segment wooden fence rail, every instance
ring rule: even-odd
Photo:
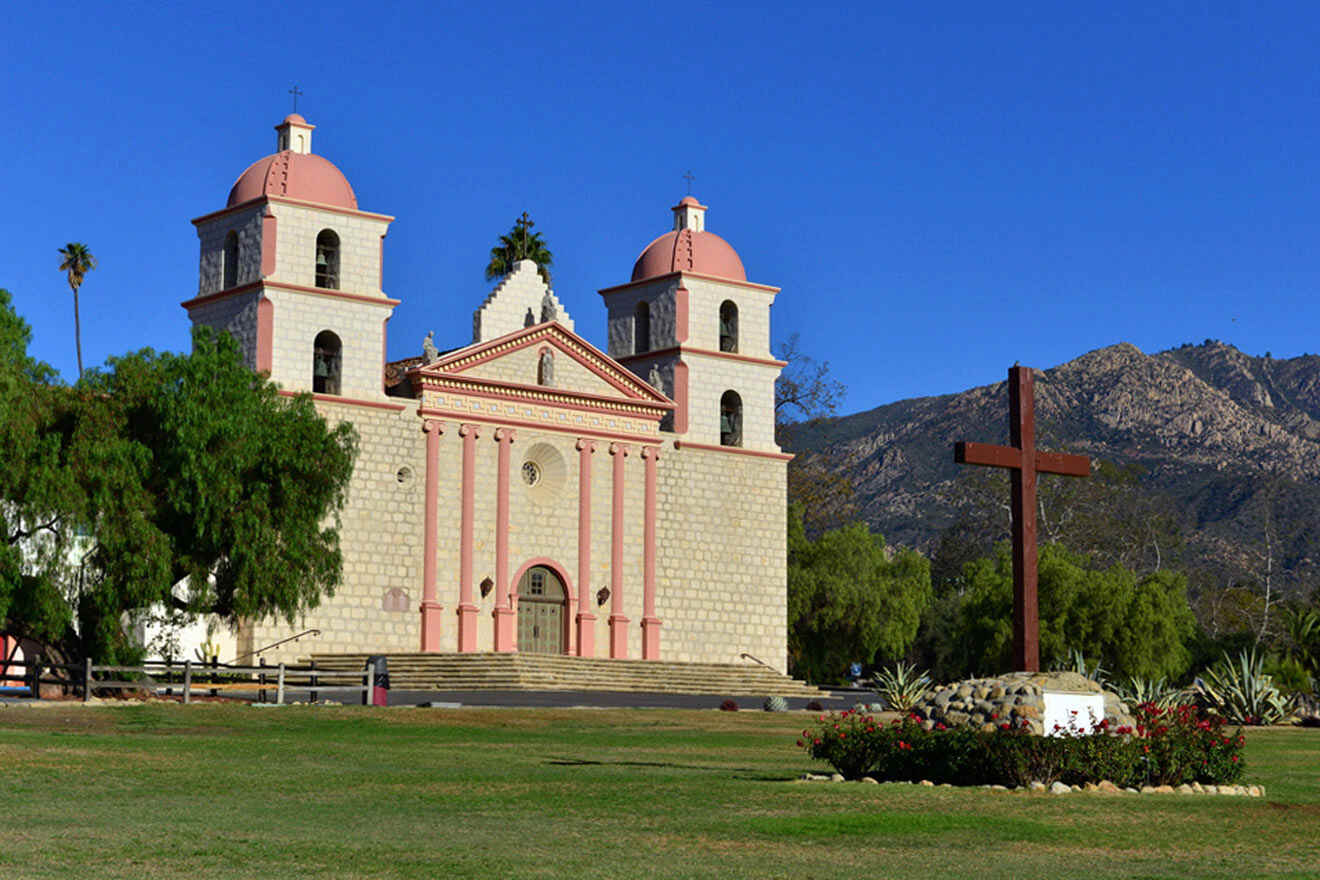
[[[376,675],[374,662],[360,671],[317,669],[314,663],[308,666],[266,665],[264,661],[258,666],[208,663],[157,661],[134,666],[93,664],[89,659],[77,664],[56,664],[34,655],[31,659],[0,661],[0,679],[6,678],[10,669],[23,669],[22,678],[33,697],[40,700],[40,684],[53,684],[75,687],[86,703],[94,690],[148,690],[154,693],[163,689],[168,696],[179,686],[184,703],[190,703],[195,694],[209,692],[213,697],[221,691],[253,693],[259,702],[266,702],[267,690],[275,689],[275,704],[284,704],[288,690],[309,691],[309,702],[315,702],[327,692],[359,695],[364,705],[369,704]],[[44,674],[57,671],[69,673],[67,679]],[[117,676],[97,678],[97,674]]]

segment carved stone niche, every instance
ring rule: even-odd
[[[392,588],[384,593],[382,601],[382,610],[386,612],[402,613],[409,611],[409,600],[407,592],[398,588]]]

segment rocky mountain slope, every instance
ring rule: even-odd
[[[1320,390],[1320,357],[1311,354],[1286,360],[1248,356],[1227,343],[1208,341],[1148,356],[1126,342],[1095,351],[1035,375],[1038,448],[1080,453],[1116,464],[1141,466],[1139,493],[1159,500],[1178,518],[1185,542],[1183,563],[1218,581],[1259,579],[1267,558],[1280,585],[1296,590],[1308,589],[1320,558]],[[945,396],[905,400],[865,412],[794,427],[785,442],[803,458],[842,475],[855,487],[858,513],[891,541],[928,549],[954,518],[961,468],[953,463],[952,445],[960,439],[1007,444],[1007,394],[1005,382]]]

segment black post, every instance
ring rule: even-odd
[[[216,655],[211,658],[211,683],[215,684],[217,681],[218,655]],[[215,687],[209,690],[212,697],[217,697],[219,692]]]
[[[316,667],[316,661],[311,659],[310,664],[311,673],[310,674],[310,690],[308,702],[313,704],[317,702],[318,698],[318,694],[316,687],[318,680],[317,675],[315,671]]]
[[[258,702],[262,703],[266,703],[266,695],[265,686],[267,681],[265,672],[261,672],[259,675],[259,685]],[[264,658],[259,658],[259,665],[264,668],[267,664]]]
[[[165,692],[165,696],[172,696],[174,690],[169,686],[172,682],[172,656],[167,654],[164,661],[165,669],[165,677],[167,684]]]
[[[90,656],[84,657],[83,672],[83,702],[89,701],[92,676],[92,662]]]
[[[32,698],[37,700],[41,699],[40,690],[40,671],[42,659],[40,652],[34,652],[29,661],[28,671],[30,693]]]

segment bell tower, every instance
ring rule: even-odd
[[[649,244],[635,262],[631,282],[600,291],[608,310],[608,354],[676,401],[676,412],[661,425],[686,445],[740,448],[751,451],[779,453],[774,437],[774,384],[784,363],[773,358],[770,351],[770,309],[779,288],[749,282],[739,255],[723,238],[706,230],[706,207],[689,195],[672,208],[674,228]]]
[[[277,151],[250,165],[233,184],[226,207],[193,220],[201,245],[198,295],[184,303],[192,321],[231,333],[239,343],[249,367],[266,372],[286,390],[357,399],[382,397],[386,323],[398,301],[385,296],[382,287],[383,241],[393,217],[361,211],[349,182],[334,164],[311,152],[312,125],[295,112],[277,124]]]

